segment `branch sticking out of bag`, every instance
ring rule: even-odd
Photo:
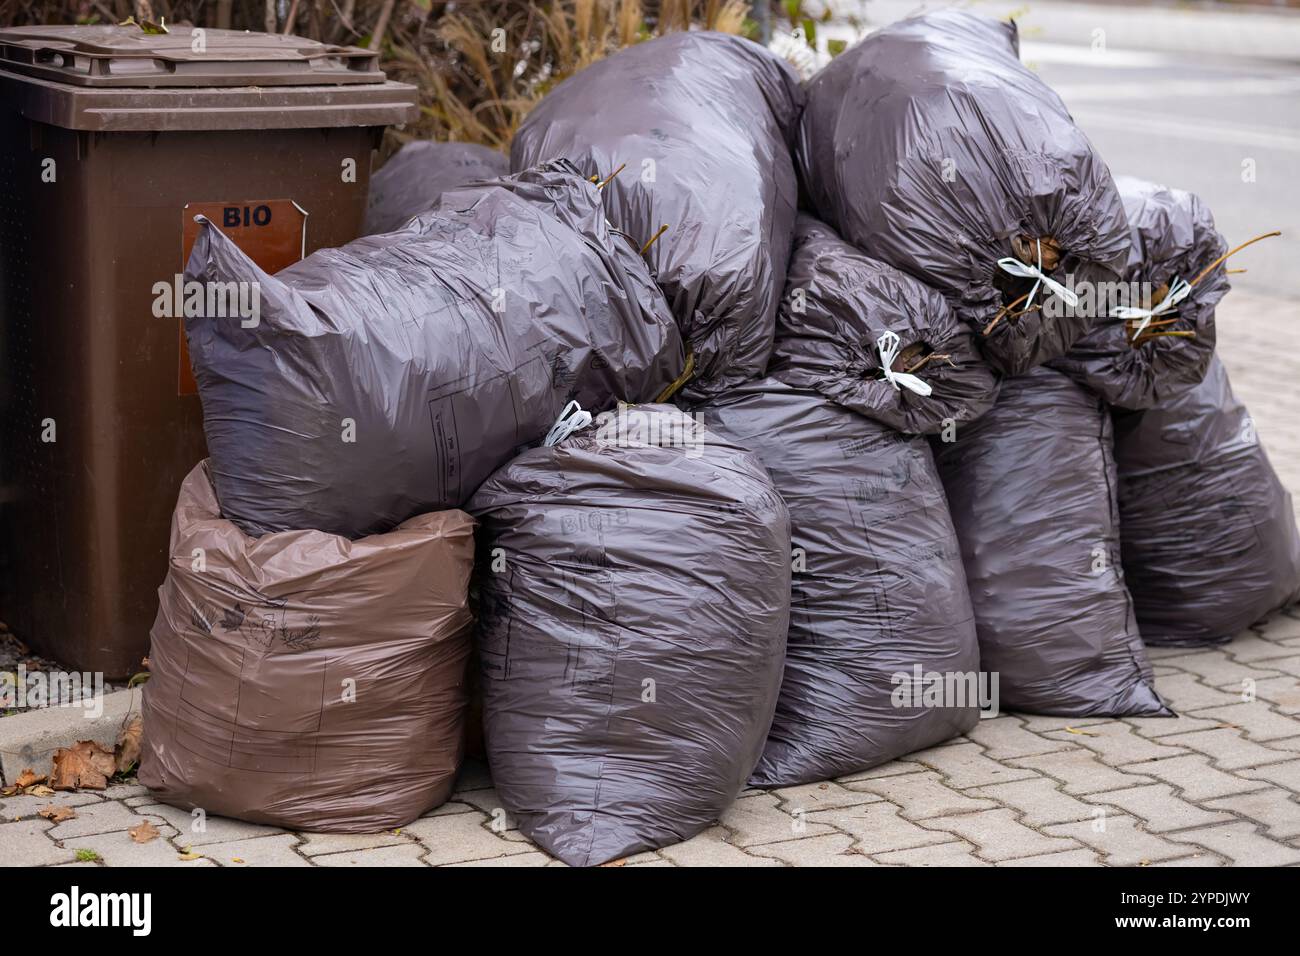
[[[611,181],[624,169],[625,169],[627,164],[624,163],[619,166],[607,177],[598,183],[597,188],[601,190]],[[594,175],[591,180],[594,182],[596,178]]]
[[[1188,284],[1194,287],[1217,267],[1233,255],[1247,247],[1264,239],[1281,236],[1281,230],[1274,231],[1260,235],[1250,239],[1225,253],[1208,266]]]
[[[669,224],[663,224],[660,228],[643,246],[639,253],[644,256],[645,254],[653,245],[669,228]]]

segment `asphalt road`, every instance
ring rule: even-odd
[[[1233,277],[1234,286],[1261,294],[1300,298],[1300,65],[1204,55],[1124,50],[1096,53],[1087,46],[1023,42],[1022,58],[1060,94],[1076,119],[1116,174],[1131,174],[1195,192],[1210,204],[1220,230],[1231,246],[1260,233],[1280,229],[1284,236],[1257,244],[1235,257],[1231,264],[1248,272]]]

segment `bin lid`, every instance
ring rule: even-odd
[[[340,85],[385,82],[379,67],[377,52],[357,47],[331,45],[299,37],[244,31],[174,27],[166,34],[150,34],[135,26],[81,25],[21,26],[0,30],[0,69],[76,86],[122,88]]]
[[[30,120],[65,128],[101,132],[245,130],[386,125],[407,122],[418,116],[416,87],[385,79],[376,52],[356,47],[330,45],[298,37],[243,31],[173,27],[168,34],[147,34],[137,26],[62,25],[0,29],[0,101]]]

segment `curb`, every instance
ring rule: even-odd
[[[91,739],[113,748],[121,730],[130,717],[140,713],[141,690],[136,688],[109,692],[98,699],[102,704],[102,712],[93,717],[81,706],[55,706],[0,718],[0,782],[14,782],[23,770],[29,768],[38,773],[48,772],[54,752],[60,748],[74,745],[77,741]]]

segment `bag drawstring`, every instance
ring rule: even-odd
[[[553,446],[567,438],[575,432],[587,427],[592,423],[592,414],[582,409],[577,401],[570,401],[560,414],[546,436],[543,443],[546,446]]]
[[[1184,280],[1176,277],[1172,282],[1166,295],[1157,305],[1150,309],[1132,306],[1118,307],[1111,312],[1112,317],[1126,320],[1141,319],[1131,336],[1134,340],[1142,334],[1155,317],[1172,310],[1192,292],[1192,285]]]
[[[897,391],[904,387],[924,397],[928,397],[932,392],[932,386],[917,376],[909,373],[893,371],[892,366],[900,350],[900,340],[898,335],[890,329],[878,337],[876,345],[879,352],[882,371],[885,378]]]
[[[1077,306],[1078,298],[1075,293],[1042,271],[1042,256],[1041,239],[1036,239],[1038,266],[1027,265],[1018,259],[1010,257],[999,259],[997,265],[1006,272],[1019,278],[1034,278],[1036,281],[1027,298],[1026,308],[1032,305],[1035,295],[1040,285],[1045,285],[1054,292],[1072,308]]]

